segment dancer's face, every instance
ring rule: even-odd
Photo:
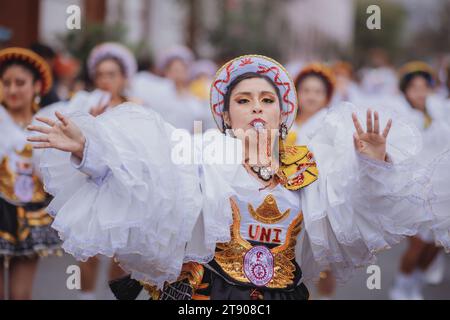
[[[166,68],[164,75],[165,77],[173,82],[178,86],[185,86],[188,81],[188,68],[186,64],[180,59],[174,59],[174,60],[170,62]]]
[[[321,79],[315,76],[308,76],[301,81],[298,88],[298,98],[300,109],[306,114],[314,114],[319,111],[323,108],[327,106],[327,92],[325,84]]]
[[[224,121],[233,129],[240,129],[245,131],[254,128],[254,122],[262,122],[265,128],[278,130],[280,126],[281,120],[280,102],[273,86],[266,79],[260,78],[252,78],[243,80],[236,85],[231,93],[230,98],[229,111],[224,114]]]
[[[424,111],[426,107],[426,98],[431,94],[431,89],[428,84],[426,80],[422,77],[416,75],[410,82],[408,86],[405,91],[405,96],[410,103],[412,107],[419,110]]]
[[[340,73],[336,73],[336,90],[340,92],[345,93],[348,87],[351,83],[351,77],[347,74],[342,72]]]
[[[34,98],[41,90],[41,81],[35,81],[31,72],[22,66],[17,65],[13,65],[6,69],[2,76],[1,80],[3,88],[3,102],[10,111],[18,111],[27,108],[31,108]]]
[[[109,92],[113,97],[120,97],[123,93],[126,86],[126,78],[118,62],[111,59],[107,59],[102,61],[97,65],[95,75],[95,85],[98,89]]]

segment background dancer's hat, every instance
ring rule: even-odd
[[[190,72],[190,78],[193,79],[197,78],[201,75],[205,75],[211,78],[214,77],[217,70],[217,66],[213,61],[205,59],[201,60],[198,60],[193,63]]]
[[[307,77],[311,75],[314,75],[319,77],[325,82],[327,94],[327,101],[330,102],[333,96],[336,84],[336,78],[334,74],[332,69],[325,65],[321,63],[315,62],[316,63],[311,63],[304,67],[300,72],[295,79],[294,83],[296,88],[298,88],[300,82]]]
[[[433,68],[426,63],[421,61],[413,61],[408,63],[407,63],[400,68],[398,73],[399,77],[400,85],[400,91],[404,92],[410,81],[415,75],[422,75],[427,81],[432,88],[435,84],[435,78],[436,80],[435,74]]]
[[[131,79],[137,71],[137,63],[134,55],[128,48],[121,44],[112,42],[108,42],[99,45],[94,48],[91,52],[88,59],[87,64],[89,75],[92,80],[95,76],[95,70],[98,64],[102,61],[109,58],[117,59],[122,65],[125,71],[125,75],[127,79]]]
[[[40,94],[44,95],[48,93],[52,87],[53,81],[52,73],[50,67],[46,61],[42,57],[30,50],[23,48],[15,47],[11,47],[6,49],[0,50],[0,69],[6,64],[14,61],[18,61],[24,63],[34,70],[42,83],[42,88]]]
[[[156,68],[158,72],[162,74],[169,64],[174,60],[178,59],[184,62],[189,68],[194,61],[195,57],[192,51],[188,48],[184,46],[174,46],[169,49],[158,56],[156,64]]]
[[[211,88],[210,105],[215,121],[219,129],[223,132],[225,131],[223,120],[224,97],[228,89],[229,84],[236,78],[243,74],[253,72],[269,77],[279,89],[282,98],[281,102],[282,118],[282,122],[289,130],[295,120],[297,109],[297,96],[294,84],[285,68],[273,59],[259,55],[246,55],[234,59],[225,64],[217,73]]]

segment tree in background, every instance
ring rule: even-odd
[[[354,54],[353,58],[356,65],[361,65],[367,62],[366,58],[371,51],[375,48],[382,48],[392,59],[396,60],[402,53],[403,44],[402,39],[406,17],[406,12],[404,8],[401,4],[395,2],[383,0],[374,2],[373,0],[356,0],[354,47]],[[369,16],[366,12],[367,8],[374,4],[378,5],[381,10],[381,30],[371,30],[367,28],[366,23]]]
[[[257,53],[273,57],[276,59],[281,59],[284,40],[288,35],[288,26],[284,19],[281,8],[286,0],[275,1],[271,0],[225,0],[220,2],[220,14],[216,25],[212,30],[208,30],[209,36],[209,40],[216,50],[216,57],[218,61],[223,61],[239,55],[258,52]]]
[[[411,43],[407,48],[411,58],[419,59],[432,56],[438,54],[450,53],[450,1],[446,0],[437,0],[440,2],[436,13],[432,15],[432,19],[428,19],[426,24],[422,26],[420,30],[413,37]],[[416,45],[420,42],[420,46]]]
[[[109,41],[125,43],[124,42],[127,32],[126,28],[121,24],[114,24],[110,25],[102,24],[88,24],[80,30],[76,30],[70,31],[64,34],[58,35],[58,39],[65,50],[73,57],[82,62],[83,66],[80,77],[87,83],[89,82],[86,65],[87,58],[91,50],[100,43]]]
[[[109,41],[118,42],[123,42],[127,33],[126,29],[120,24],[109,25],[99,24],[90,24],[80,30],[74,30],[58,36],[59,40],[65,49],[75,57],[81,60],[85,61],[93,48],[100,43]]]

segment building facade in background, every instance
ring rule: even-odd
[[[214,55],[214,49],[209,43],[207,31],[215,27],[219,20],[221,1],[195,0],[73,0],[0,0],[0,26],[8,28],[12,31],[12,38],[8,45],[26,46],[35,41],[41,41],[57,48],[61,46],[57,36],[66,32],[67,7],[71,5],[79,5],[82,11],[82,24],[89,22],[122,23],[127,29],[127,43],[147,42],[152,51],[156,54],[175,44],[193,44],[198,54],[206,57]],[[288,0],[279,3],[284,6],[286,21],[291,30],[286,47],[286,54],[290,59],[299,56],[313,58],[315,52],[323,51],[331,40],[344,46],[351,46],[353,30],[353,0],[328,1],[324,0]],[[222,0],[228,2],[239,10],[239,3],[246,0]],[[271,19],[270,13],[266,19]],[[197,24],[195,20],[202,21]]]

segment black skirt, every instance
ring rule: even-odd
[[[154,287],[142,284],[129,276],[116,280],[110,282],[110,288],[118,300],[132,300],[136,299],[142,289],[145,287],[153,299],[164,300],[309,300],[309,292],[306,286],[302,282],[292,286],[282,289],[277,289],[263,288],[237,282],[226,276],[224,273],[218,272],[212,268],[204,267],[204,271],[201,283],[195,290],[190,284],[188,280],[182,280],[166,285],[164,289],[160,291]],[[157,292],[156,296],[153,294]]]
[[[60,246],[61,242],[56,231],[51,226],[53,220],[45,211],[48,201],[41,203],[32,203],[21,206],[14,205],[0,198],[0,256],[21,257],[38,255],[43,256],[51,254],[61,254]]]
[[[302,282],[297,285],[282,289],[274,289],[249,285],[244,285],[240,283],[233,281],[225,276],[210,270],[205,270],[205,274],[204,278],[209,278],[210,286],[210,290],[206,289],[205,295],[209,295],[211,300],[309,300],[309,292],[307,288]],[[201,290],[197,290],[196,294],[201,294]]]

